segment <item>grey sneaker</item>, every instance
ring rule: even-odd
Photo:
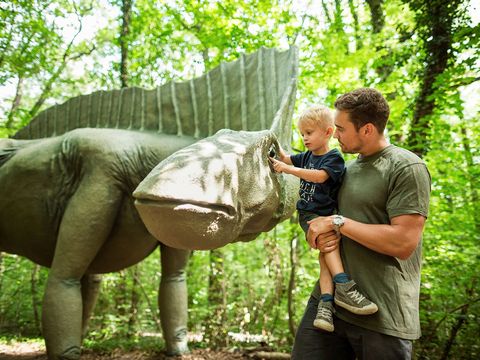
[[[313,324],[315,327],[329,332],[334,332],[333,317],[334,309],[333,305],[331,301],[324,302],[320,300],[318,307],[317,314]]]
[[[377,305],[371,301],[364,295],[360,292],[358,285],[352,280],[346,283],[335,283],[335,294],[334,298],[335,304],[355,314],[362,315],[369,315],[374,313],[378,311]]]

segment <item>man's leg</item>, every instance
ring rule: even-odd
[[[412,341],[398,338],[396,337],[383,334],[353,325],[337,318],[338,322],[345,328],[346,334],[350,343],[354,349],[356,355],[359,360],[375,360],[380,358],[383,360],[410,360],[412,357]]]
[[[342,333],[341,326],[337,332],[336,318],[334,318],[335,324],[335,331],[331,333],[320,330],[312,326],[316,315],[318,304],[318,300],[313,297],[310,297],[301,322],[298,327],[292,352],[292,360],[351,360],[355,359],[355,354],[347,339]]]

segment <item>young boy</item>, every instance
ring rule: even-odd
[[[334,132],[333,114],[327,107],[317,106],[309,109],[302,113],[297,124],[305,145],[308,151],[294,155],[286,154],[283,149],[279,149],[279,160],[269,158],[275,171],[291,174],[300,178],[300,199],[297,203],[300,224],[306,235],[308,230],[308,221],[320,216],[328,216],[336,212],[337,206],[337,195],[345,169],[345,163],[339,151],[335,149],[330,150],[328,143]],[[334,330],[332,313],[334,312],[333,303],[346,309],[355,314],[366,315],[375,313],[378,309],[376,305],[365,297],[359,290],[355,282],[345,273],[338,248],[333,251],[326,253],[319,253],[321,298],[319,304],[316,318],[313,325],[318,328],[331,332]],[[333,295],[335,283],[335,299]]]

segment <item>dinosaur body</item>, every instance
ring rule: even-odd
[[[161,248],[162,277],[159,295],[160,315],[168,353],[177,354],[187,352],[187,295],[185,272],[190,250],[215,248],[239,240],[251,240],[288,216],[294,209],[294,199],[289,194],[296,194],[294,182],[284,176],[273,173],[269,167],[266,155],[279,142],[288,149],[291,135],[290,122],[294,104],[297,60],[295,48],[285,52],[264,49],[232,63],[225,64],[198,79],[183,83],[172,83],[150,91],[135,88],[78,97],[46,110],[11,139],[0,139],[0,250],[21,255],[50,268],[43,301],[42,324],[49,359],[79,359],[81,340],[97,296],[99,283],[95,274],[117,271],[141,261],[157,247]],[[185,196],[187,189],[194,189],[196,196]],[[257,186],[261,191],[247,191]],[[231,127],[234,131],[218,130]],[[263,199],[254,200],[262,193]]]
[[[133,204],[132,192],[154,166],[174,152],[196,141],[191,138],[122,130],[81,128],[62,135],[25,145],[25,140],[13,158],[2,166],[0,173],[0,220],[2,225],[0,229],[0,248],[7,252],[24,256],[38,264],[50,267],[53,259],[58,234],[65,222],[70,221],[75,228],[76,235],[70,235],[70,241],[83,242],[82,226],[98,225],[95,232],[102,231],[102,245],[88,267],[85,273],[104,273],[121,270],[142,260],[158,245],[158,241],[151,236],[138,216]],[[88,191],[95,200],[88,202],[68,219],[68,205],[78,196],[84,198],[80,191]],[[103,207],[107,207],[109,211],[104,213],[102,218],[93,219],[86,225],[83,212],[93,213]],[[102,183],[102,187],[92,191],[97,183]],[[10,148],[15,146],[15,140],[9,140]],[[19,208],[19,204],[29,204]],[[9,194],[15,194],[14,200]],[[71,237],[78,236],[78,240]]]

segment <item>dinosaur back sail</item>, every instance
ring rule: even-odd
[[[253,131],[271,128],[274,119],[290,120],[293,107],[298,63],[296,47],[284,51],[263,48],[251,55],[242,55],[236,62],[224,63],[202,76],[185,82],[171,82],[151,90],[135,87],[109,91],[98,91],[88,95],[79,96],[44,110],[25,127],[17,132],[14,137],[20,139],[32,139],[56,136],[71,130],[84,127],[129,129],[179,135],[187,135],[199,138],[207,137],[224,128]],[[288,129],[289,125],[283,124],[282,128]],[[279,110],[288,114],[278,114]]]

